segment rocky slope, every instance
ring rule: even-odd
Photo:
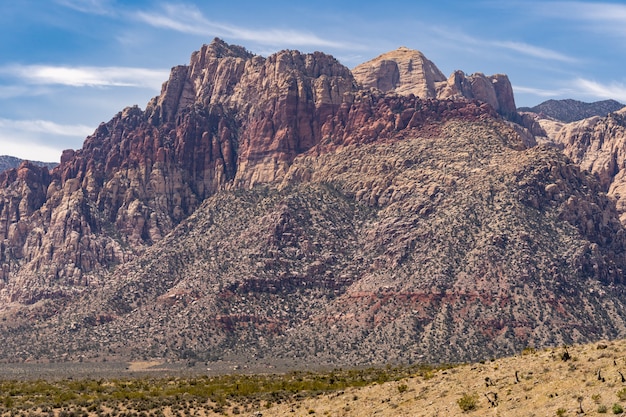
[[[626,160],[623,149],[626,143],[626,109],[622,109],[601,117],[597,116],[569,123],[565,123],[550,119],[539,117],[532,118],[532,125],[540,141],[548,143],[560,149],[576,163],[596,176],[600,182],[602,188],[611,198],[615,199],[622,223],[626,224],[626,203],[622,198],[626,193],[626,173],[624,169]],[[528,116],[524,115],[526,121]]]
[[[545,118],[551,118],[566,123],[568,123],[596,116],[605,116],[610,113],[623,109],[624,105],[614,100],[604,100],[591,103],[587,103],[576,100],[568,99],[562,100],[549,100],[531,108],[527,107],[517,109],[521,112],[530,112],[535,113]]]
[[[614,202],[603,193],[602,184],[553,147],[538,146],[502,116],[509,107],[476,99],[478,86],[465,91],[463,82],[436,81],[442,86],[458,85],[466,93],[432,99],[363,88],[348,69],[326,54],[282,51],[265,59],[217,40],[192,55],[190,65],[175,67],[160,94],[144,110],[129,107],[98,128],[79,151],[66,151],[53,173],[28,164],[0,175],[1,279],[3,360],[25,360],[165,357],[175,359],[331,364],[469,360],[516,351],[522,346],[568,343],[626,334],[624,297],[626,261],[626,239]],[[487,84],[502,100],[511,88],[506,77],[496,76]],[[422,56],[404,50],[402,56]]]

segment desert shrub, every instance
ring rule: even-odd
[[[599,405],[597,411],[598,413],[602,414],[607,413],[608,408],[607,407],[606,405]]]
[[[458,404],[462,411],[466,412],[468,411],[475,410],[477,407],[478,399],[478,395],[476,394],[471,394],[465,393],[462,397],[457,400],[457,404]]]
[[[403,393],[407,391],[408,390],[408,386],[405,384],[399,384],[397,388],[399,393]]]
[[[621,401],[626,401],[626,387],[616,393],[618,397]]]
[[[562,408],[558,408],[560,409],[557,409],[556,414],[557,416],[561,417],[565,415],[566,413],[566,409]]]
[[[613,413],[616,414],[622,414],[624,411],[623,407],[620,404],[614,403],[612,409]]]

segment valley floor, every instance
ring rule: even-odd
[[[201,416],[224,415],[265,416],[486,416],[558,416],[621,414],[626,405],[626,339],[587,345],[536,350],[529,348],[515,356],[477,363],[437,369],[421,368],[393,368],[358,370],[337,370],[330,372],[293,372],[284,374],[171,377],[152,377],[109,379],[67,379],[56,381],[32,380],[28,381],[8,380],[0,381],[0,416],[28,415],[59,416]],[[130,364],[127,371],[144,371],[160,364],[146,362]]]

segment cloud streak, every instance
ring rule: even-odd
[[[94,131],[93,127],[77,124],[61,124],[46,120],[16,120],[0,118],[0,148],[3,154],[15,156],[24,159],[46,161],[58,161],[62,150],[69,147],[79,139],[83,139]]]
[[[77,67],[63,66],[31,65],[11,65],[0,68],[0,74],[16,77],[30,84],[53,85],[63,85],[77,87],[126,87],[147,88],[159,90],[162,83],[167,79],[169,71],[156,69],[121,67],[99,67],[81,66]]]
[[[207,19],[195,6],[183,5],[171,5],[167,4],[162,7],[162,11],[155,12],[139,11],[135,13],[135,17],[139,20],[154,27],[167,29],[194,35],[214,37],[226,37],[272,45],[283,45],[318,46],[343,49],[359,47],[357,46],[322,38],[314,34],[295,30],[267,29],[256,30],[212,21]]]
[[[432,29],[435,33],[455,43],[460,43],[478,48],[497,48],[515,52],[527,56],[544,60],[566,62],[572,63],[578,61],[577,59],[557,51],[547,48],[541,47],[518,41],[495,41],[478,38],[457,30],[452,30],[439,27]]]
[[[622,83],[614,82],[607,84],[605,84],[582,78],[578,78],[573,81],[574,90],[578,92],[593,97],[605,99],[614,99],[626,104],[626,85]]]
[[[586,97],[591,100],[604,99],[613,99],[626,104],[626,85],[618,82],[603,83],[583,78],[576,78],[567,82],[564,87],[556,89],[544,89],[518,85],[514,85],[513,88],[516,94],[529,94],[545,98],[550,97],[569,97],[573,96],[580,97]]]
[[[55,0],[58,4],[71,9],[84,13],[100,15],[113,15],[112,8],[108,6],[110,6],[110,0]]]
[[[59,124],[51,121],[43,120],[15,120],[0,118],[0,131],[24,132],[33,133],[42,133],[55,135],[81,137],[85,137],[93,132],[95,128],[84,125],[71,125]]]
[[[495,41],[497,42],[490,42],[491,45],[521,53],[522,54],[536,58],[565,62],[576,62],[576,59],[556,51],[549,49],[528,44],[521,42],[513,42],[509,41],[501,42]]]
[[[579,21],[587,24],[587,28],[590,28],[595,31],[609,34],[620,37],[626,37],[626,5],[606,2],[588,2],[566,1],[552,2],[538,3],[535,7],[537,12],[542,15],[563,20]]]

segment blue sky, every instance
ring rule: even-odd
[[[240,1],[184,0],[180,1],[110,0],[0,0],[0,153],[36,160],[58,161],[62,149],[80,148],[85,137],[123,108],[135,104],[143,108],[150,98],[157,95],[172,66],[188,63],[191,53],[216,37],[245,47],[253,53],[265,56],[283,49],[297,49],[303,52],[323,51],[332,55],[351,68],[384,52],[403,46],[420,50],[447,75],[458,68],[468,73],[507,73],[513,85],[518,106],[532,106],[548,99],[572,98],[585,101],[593,101],[610,98],[626,103],[626,3],[620,2],[506,0],[370,1]]]

